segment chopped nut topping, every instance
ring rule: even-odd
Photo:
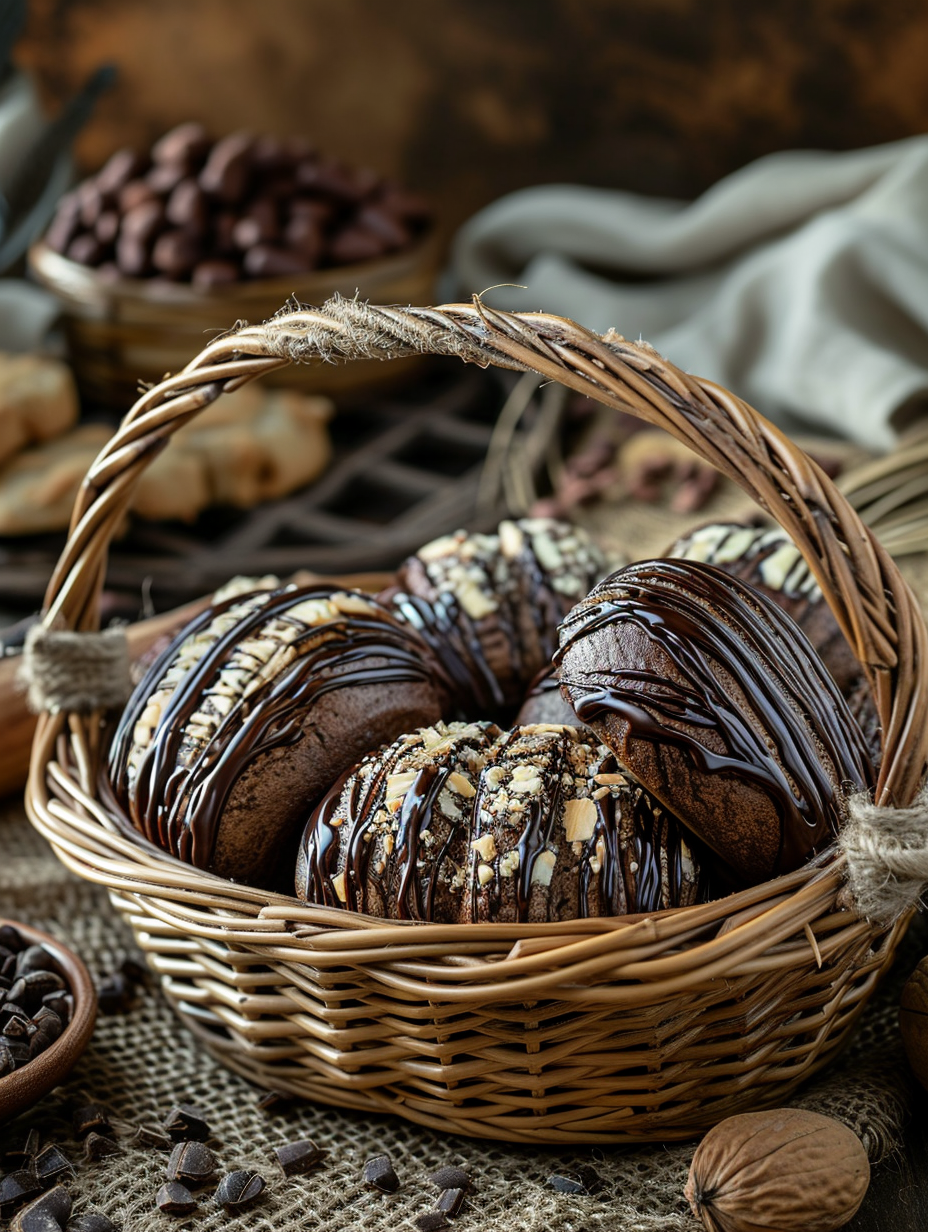
[[[341,872],[331,877],[331,881],[336,894],[340,902],[345,903],[347,899],[345,880],[345,873]]]
[[[453,772],[448,776],[447,783],[449,787],[460,795],[466,798],[473,798],[476,794],[476,790],[471,782],[458,772]]]
[[[540,853],[536,859],[532,869],[531,884],[539,884],[543,886],[550,886],[556,861],[556,856],[554,852],[546,850]]]
[[[504,876],[509,876],[513,875],[520,865],[520,855],[518,849],[513,849],[501,858],[499,866],[500,874]]]
[[[487,833],[471,843],[471,848],[485,861],[489,861],[495,858],[497,854],[497,850],[494,837],[492,833]]]
[[[490,882],[495,876],[493,868],[489,864],[479,863],[477,869],[477,878],[480,885],[484,886]]]
[[[592,837],[598,817],[598,811],[594,802],[588,798],[568,800],[564,805],[564,824],[567,840],[571,842],[578,841],[585,841]]]

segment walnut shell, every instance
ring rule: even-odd
[[[920,962],[906,982],[900,1000],[900,1027],[906,1053],[910,1064],[921,1085],[928,1091],[928,956]]]
[[[708,1232],[830,1232],[843,1226],[859,1208],[869,1184],[869,1163],[864,1147],[852,1131],[832,1117],[798,1109],[786,1108],[729,1117],[714,1127],[700,1143],[693,1157],[685,1194],[695,1215],[700,1216]]]

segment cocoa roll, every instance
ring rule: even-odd
[[[404,737],[368,757],[337,783],[308,820],[297,864],[296,891],[303,900],[391,919],[411,919],[450,923],[541,921],[648,912],[700,901],[707,885],[682,826],[664,807],[624,773],[611,752],[573,727],[535,724],[503,732],[489,723],[436,725]]]
[[[845,794],[873,786],[873,767],[864,736],[828,670],[797,624],[762,593],[710,565],[686,560],[661,560],[630,565],[599,584],[573,611],[562,626],[559,662],[562,687],[581,721],[589,725],[635,778],[716,854],[718,867],[731,884],[750,884],[795,869],[831,841],[845,819]]]
[[[369,596],[328,587],[287,587],[233,596],[208,608],[163,651],[134,691],[112,740],[107,767],[112,790],[133,825],[153,842],[187,862],[231,879],[263,886],[273,879],[278,865],[290,867],[307,806],[325,792],[334,780],[371,748],[440,717],[444,695],[431,652],[419,637]]]
[[[790,615],[807,636],[831,674],[864,732],[874,763],[878,762],[881,748],[879,719],[870,687],[849,643],[842,633],[809,566],[793,541],[782,528],[731,523],[715,523],[698,527],[672,545],[666,555],[711,564],[758,589]]]
[[[452,716],[469,720],[516,709],[533,678],[548,665],[557,645],[557,624],[608,568],[603,554],[582,530],[552,518],[503,521],[496,534],[470,534],[460,531],[427,544],[399,567],[396,584],[382,598],[427,640],[453,680]]]

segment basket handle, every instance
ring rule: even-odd
[[[336,297],[319,308],[289,306],[263,325],[241,325],[211,343],[179,373],[150,388],[137,401],[85,476],[73,513],[69,538],[46,591],[44,625],[79,631],[99,629],[99,597],[105,573],[108,545],[126,511],[138,476],[179,428],[220,395],[290,362],[329,361],[434,354],[456,356],[467,362],[531,371],[669,431],[742,488],[792,537],[811,569],[870,682],[882,726],[883,752],[874,802],[899,808],[912,802],[928,763],[928,728],[922,672],[928,669],[928,633],[917,602],[892,560],[821,468],[761,415],[725,389],[680,371],[645,343],[629,343],[611,329],[602,337],[564,318],[538,313],[511,313],[489,309],[481,300],[439,307],[380,307]]]

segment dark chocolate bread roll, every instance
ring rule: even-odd
[[[153,842],[187,862],[235,880],[267,885],[289,845],[292,854],[308,806],[367,751],[402,732],[439,719],[443,695],[431,652],[415,633],[369,596],[327,587],[286,587],[232,597],[208,609],[170,644],[137,687],[115,733],[108,760],[112,791],[136,827]]]
[[[427,544],[399,567],[396,585],[380,597],[428,641],[454,684],[450,715],[472,720],[518,706],[529,683],[549,662],[557,644],[557,623],[607,569],[604,555],[582,530],[551,518],[502,522],[496,535],[456,533]]]
[[[749,884],[792,870],[830,842],[844,821],[844,792],[870,788],[874,773],[864,737],[827,669],[797,624],[765,596],[715,567],[683,559],[632,564],[599,584],[562,624],[559,661],[562,687],[579,717],[614,751],[620,763],[720,857],[720,869],[733,884]]]
[[[674,543],[666,554],[671,557],[700,561],[712,565],[760,590],[791,616],[805,633],[834,679],[863,731],[874,762],[878,762],[881,748],[879,719],[868,682],[849,644],[843,635],[807,563],[790,537],[779,527],[760,527],[738,523],[715,523],[698,527]]]
[[[303,900],[389,918],[453,923],[563,920],[651,911],[694,903],[705,894],[705,883],[681,827],[667,811],[620,770],[611,752],[573,727],[534,725],[501,732],[491,724],[435,724],[369,756],[336,784],[308,821],[297,863],[296,891]]]
[[[536,724],[556,724],[583,727],[561,690],[560,685],[559,671],[552,663],[538,674],[526,693],[515,720],[515,726],[524,726]]]

